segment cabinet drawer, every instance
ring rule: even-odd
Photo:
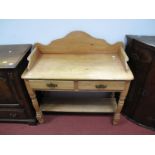
[[[6,108],[8,109],[4,108],[1,108],[0,111],[0,119],[25,119],[26,117],[26,113],[25,115],[24,109],[12,109]]]
[[[49,80],[29,80],[29,82],[32,88],[38,90],[36,89],[42,90],[40,89],[45,90],[60,90],[58,89],[62,90],[64,89],[67,90],[74,89],[74,82],[72,81],[65,81]]]
[[[78,86],[79,89],[84,90],[109,90],[107,91],[114,90],[124,90],[125,82],[121,81],[79,81]]]

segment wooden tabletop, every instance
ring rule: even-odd
[[[27,79],[53,79],[74,80],[129,80],[133,79],[133,76],[130,70],[126,72],[123,67],[122,63],[119,58],[117,54],[78,54],[80,55],[72,54],[44,54],[39,58],[35,65],[35,67],[32,67],[30,71],[26,70],[22,77],[22,78]]]

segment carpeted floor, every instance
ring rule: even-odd
[[[25,134],[34,135],[32,134],[37,135],[44,134],[42,135],[51,134],[65,134],[69,135],[78,134],[85,135],[83,134],[90,135],[95,135],[99,134],[106,135],[112,135],[116,134],[121,135],[119,134],[128,135],[132,135],[130,134],[136,135],[140,135],[155,134],[155,131],[150,130],[143,127],[139,126],[128,120],[123,116],[122,117],[119,125],[115,126],[114,127],[111,123],[112,116],[110,115],[102,116],[104,115],[74,115],[76,114],[70,115],[63,114],[59,115],[57,114],[53,114],[51,115],[45,115],[45,120],[47,121],[43,124],[39,124],[35,126],[31,126],[27,124],[9,123],[0,123],[0,134],[3,135],[11,135],[9,134],[18,135],[27,135]]]

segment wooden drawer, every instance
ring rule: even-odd
[[[29,80],[29,82],[31,86],[31,88],[35,89],[38,90],[36,89],[42,90],[40,89],[45,90],[60,90],[58,89],[63,90],[67,90],[74,89],[74,82],[72,81],[65,81],[49,80]]]
[[[79,81],[78,84],[78,88],[82,90],[108,90],[106,91],[115,90],[113,91],[118,90],[124,90],[125,82],[121,81]]]
[[[0,111],[0,119],[26,119],[27,117],[24,111],[24,109],[14,109],[6,108],[8,109],[4,108],[1,108]]]

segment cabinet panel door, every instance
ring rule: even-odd
[[[134,114],[136,118],[138,118],[140,122],[144,122],[142,123],[149,126],[155,127],[155,79],[154,81],[155,77],[155,62],[153,62],[152,65],[151,69],[150,69],[146,80],[145,83],[143,90],[141,94],[141,98],[139,100],[138,106],[135,111],[135,114]]]
[[[150,51],[147,50],[147,49],[140,47],[137,45],[135,46],[129,47],[128,46],[126,50],[129,57],[129,65],[134,75],[134,79],[131,83],[129,91],[124,108],[125,113],[127,113],[131,116],[133,116],[137,107],[140,103],[139,102],[141,95],[142,94],[145,81],[150,68],[151,68],[152,58]]]
[[[5,105],[10,104],[17,104],[12,92],[8,82],[7,77],[3,74],[4,75],[0,74],[0,105],[4,105],[7,104]]]

